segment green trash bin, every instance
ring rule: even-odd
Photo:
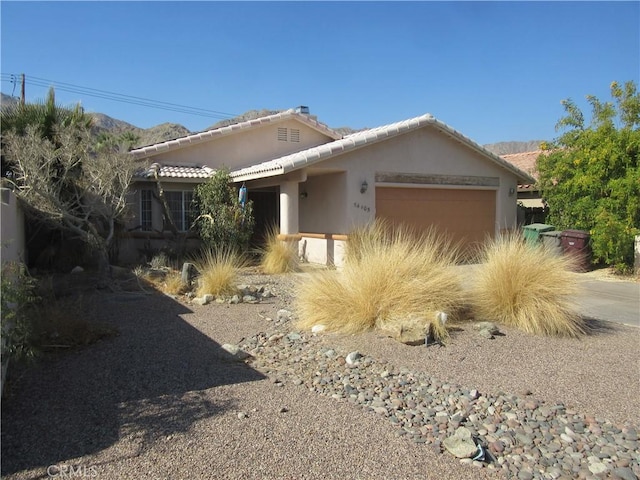
[[[541,244],[541,234],[544,232],[552,231],[556,228],[552,225],[536,223],[532,224],[523,226],[523,235],[525,240],[528,245],[535,246]]]
[[[553,230],[551,231],[545,231],[540,234],[542,243],[547,249],[555,255],[559,256],[563,254],[562,240],[561,237],[562,231]]]

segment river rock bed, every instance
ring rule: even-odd
[[[293,325],[294,315],[286,310],[280,310],[272,321],[272,328],[244,339],[239,346],[251,356],[247,361],[254,368],[266,374],[277,386],[292,385],[351,404],[368,413],[386,418],[397,430],[397,435],[447,454],[442,441],[454,434],[459,427],[465,426],[485,452],[484,460],[460,459],[461,463],[469,463],[477,467],[503,471],[508,478],[527,479],[593,479],[610,478],[627,480],[640,478],[640,445],[637,426],[630,424],[617,425],[596,416],[584,415],[562,403],[551,404],[539,401],[529,395],[515,395],[504,392],[483,392],[437,379],[424,372],[417,372],[368,356],[329,347],[331,335],[297,331]]]

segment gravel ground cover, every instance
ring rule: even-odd
[[[506,329],[492,340],[482,338],[470,327],[460,326],[446,347],[406,346],[376,334],[348,336],[314,334],[297,331],[293,323],[293,288],[300,275],[276,276],[245,275],[240,282],[269,289],[275,296],[256,303],[195,305],[159,294],[103,293],[95,294],[95,318],[117,325],[121,335],[92,346],[47,359],[36,368],[12,370],[2,407],[2,478],[48,478],[57,472],[83,473],[98,478],[399,478],[457,479],[462,478],[639,478],[640,449],[638,438],[640,387],[638,329],[605,323],[593,324],[593,334],[581,340],[539,338]],[[443,450],[442,442],[460,426],[468,427],[487,452],[485,461],[459,460]],[[246,362],[235,362],[220,346],[226,343],[237,344],[252,355]]]

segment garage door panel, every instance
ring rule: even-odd
[[[472,190],[376,187],[376,217],[387,219],[395,224],[403,223],[419,229],[425,229],[433,226],[444,232],[448,233],[456,241],[460,241],[464,244],[471,244],[483,241],[487,235],[493,235],[495,226],[496,192],[492,190]]]

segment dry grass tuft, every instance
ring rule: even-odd
[[[205,294],[220,295],[231,294],[236,291],[236,282],[238,275],[238,270],[247,264],[244,257],[233,249],[223,248],[205,250],[201,255],[193,260],[193,264],[199,273],[198,284],[196,295],[201,296]]]
[[[278,239],[278,231],[277,227],[273,226],[268,229],[265,242],[265,246],[260,250],[261,260],[261,268],[265,274],[278,274],[294,272],[299,270],[299,257],[296,244]]]
[[[174,295],[179,295],[185,293],[189,287],[182,281],[182,276],[180,271],[170,270],[165,277],[160,287],[161,291],[167,294]]]
[[[578,291],[577,275],[572,272],[574,260],[567,256],[557,256],[542,246],[527,246],[520,236],[514,233],[506,235],[487,241],[479,259],[481,266],[478,272],[471,296],[472,306],[476,317],[483,320],[493,321],[515,327],[529,333],[546,335],[575,337],[585,333],[584,321],[576,312],[569,298]]]
[[[456,276],[451,273],[450,268],[457,258],[457,249],[444,237],[433,231],[419,234],[407,228],[393,228],[387,223],[377,221],[371,225],[358,229],[350,234],[345,265],[341,271],[323,271],[311,274],[308,280],[300,285],[297,294],[297,308],[300,320],[299,327],[309,329],[318,324],[324,325],[326,330],[347,333],[358,333],[373,329],[381,330],[401,340],[409,337],[424,338],[426,331],[436,320],[437,312],[442,311],[452,314],[461,303],[462,291]],[[440,339],[446,339],[446,330],[439,329]]]

